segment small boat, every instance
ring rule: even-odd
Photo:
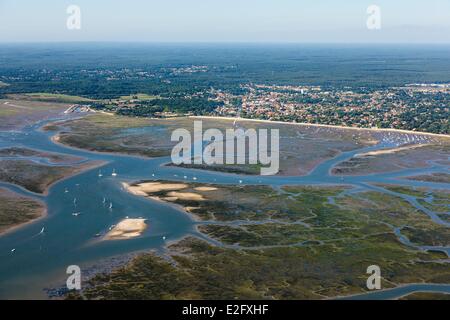
[[[117,176],[117,172],[116,174],[115,169],[113,169],[113,171],[111,175],[114,177]]]
[[[98,177],[102,177],[104,175],[101,173],[101,169],[98,174]]]
[[[17,250],[15,248],[11,250],[11,253],[13,253]]]
[[[66,187],[64,192],[67,193],[69,192],[67,188]]]
[[[110,231],[116,227],[116,225],[112,225],[109,227],[109,231]]]
[[[197,181],[197,177],[193,177],[194,182],[196,179]]]
[[[99,237],[101,237],[101,234],[99,233],[95,234],[94,236],[98,238]]]
[[[239,184],[242,184],[244,182],[241,180],[239,180]]]
[[[161,238],[164,240],[166,240],[166,237],[164,236]]]
[[[71,216],[77,217],[82,214],[80,213],[82,212],[75,212],[71,214],[73,215]]]
[[[106,198],[104,196],[102,203],[105,204],[106,202]]]
[[[109,209],[112,209],[113,205],[112,202],[110,202]]]
[[[45,230],[45,227],[43,227],[39,233],[39,235],[44,234]]]

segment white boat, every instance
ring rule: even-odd
[[[98,174],[98,177],[102,177],[104,175],[101,173],[101,169]]]
[[[80,213],[82,212],[76,212],[71,214],[73,215],[71,216],[77,217],[82,214]]]
[[[166,237],[164,236],[161,238],[164,240],[166,240]]]
[[[104,196],[102,203],[105,204],[106,202],[106,198]]]
[[[112,202],[110,202],[109,209],[112,209],[113,205]]]
[[[44,233],[45,231],[45,227],[43,227],[39,233],[39,235]]]
[[[15,248],[11,250],[11,253],[13,253],[17,250]]]
[[[111,175],[115,177],[116,175],[117,177],[117,172],[116,174],[115,169],[113,169],[113,171]]]

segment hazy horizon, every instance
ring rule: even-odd
[[[44,0],[38,2],[29,0],[22,1],[0,0],[0,43],[99,42],[189,43],[284,43],[325,44],[329,43],[356,44],[419,44],[423,43],[450,44],[450,2],[443,0],[422,1],[418,0],[407,1],[403,0],[394,2],[385,0],[372,1],[360,0],[343,1],[339,2],[328,0],[313,2],[302,0],[287,0],[282,2],[271,0],[248,0],[243,3],[236,0],[221,1],[191,0],[148,1],[130,0],[126,1],[114,0],[107,1],[67,0],[58,1]],[[381,30],[369,30],[366,23],[369,16],[366,9],[375,3],[381,10]],[[76,5],[81,9],[80,29],[72,30],[67,29],[67,20],[70,15],[66,9],[71,5]]]

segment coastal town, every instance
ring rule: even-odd
[[[218,90],[211,91],[214,96],[213,100],[224,104],[216,109],[217,115],[226,116],[239,116],[247,118],[306,123],[337,125],[353,127],[374,128],[390,128],[433,132],[434,133],[446,133],[450,131],[448,115],[450,111],[450,84],[415,84],[381,90],[370,90],[363,88],[355,90],[349,88],[344,90],[314,86],[243,85],[244,95],[234,95]]]

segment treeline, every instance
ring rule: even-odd
[[[211,113],[219,106],[223,104],[215,101],[210,101],[206,98],[180,98],[176,97],[174,98],[156,99],[137,104],[132,106],[119,107],[114,111],[118,114],[123,115],[133,116],[150,117],[155,116],[156,113],[166,112],[170,112],[182,114],[188,114],[201,115]]]

